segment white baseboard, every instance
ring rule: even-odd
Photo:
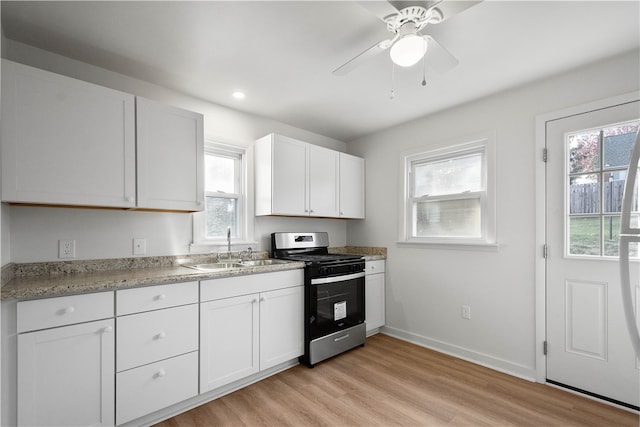
[[[380,330],[381,333],[433,350],[467,361],[510,375],[523,379],[534,382],[536,381],[536,371],[535,367],[529,367],[511,362],[451,344],[388,326],[383,326]]]

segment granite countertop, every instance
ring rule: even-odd
[[[39,263],[11,265],[12,272],[3,271],[3,275],[12,275],[1,288],[0,300],[43,298],[130,288],[228,277],[304,268],[304,262],[291,262],[262,266],[246,266],[209,272],[204,272],[189,268],[179,262],[172,264],[152,262],[150,266],[147,259],[139,263],[131,263],[131,259],[126,259],[121,266],[114,265],[115,260],[104,260],[106,267],[98,261],[79,261],[59,263]],[[200,260],[189,264],[213,262]],[[173,258],[171,257],[155,257],[159,258]]]
[[[304,262],[292,262],[261,266],[247,266],[210,272],[204,272],[186,267],[188,265],[211,263],[217,261],[210,255],[186,255],[184,256],[170,256],[74,261],[10,264],[2,268],[2,286],[0,292],[0,300],[43,298],[94,292],[107,291],[154,285],[203,280],[304,268]],[[355,254],[362,255],[368,260],[386,259],[386,248],[348,247],[330,248],[330,252]],[[256,259],[268,258],[268,252],[256,252]]]

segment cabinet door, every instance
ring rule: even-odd
[[[340,217],[347,218],[365,218],[365,170],[364,159],[343,153],[340,153]]]
[[[313,216],[328,217],[339,217],[338,181],[339,175],[339,152],[329,149],[309,144],[309,165],[308,169],[309,183],[309,187],[308,191],[309,197],[309,215]]]
[[[297,140],[279,135],[273,135],[272,162],[272,214],[309,216],[308,207],[307,180],[307,150],[308,144]]]
[[[135,181],[135,146],[134,99],[132,95],[8,61],[2,61],[2,125],[1,129],[2,151],[2,200],[10,202],[115,207],[134,207],[136,194]]]
[[[143,208],[188,211],[199,211],[204,209],[204,162],[203,115],[137,97],[136,101],[137,149],[137,171],[138,207]]]
[[[304,295],[304,286],[288,288],[266,292],[260,294],[260,369],[263,370],[302,355],[304,351],[303,341],[304,335],[303,325],[304,313],[303,299]]]
[[[384,325],[385,323],[385,277],[384,273],[365,275],[365,318],[367,333]]]
[[[114,334],[114,323],[112,319],[19,334],[18,338],[18,426],[108,426],[114,424],[114,404],[115,384],[114,359],[115,355]]]
[[[202,303],[200,307],[200,393],[208,391],[255,373],[259,371],[259,315],[258,294],[253,294]]]

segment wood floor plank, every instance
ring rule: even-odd
[[[379,334],[367,339],[366,345],[319,364],[313,369],[297,366],[158,424],[155,427],[300,426],[318,427],[345,426],[566,426],[597,427],[606,426],[639,427],[638,414],[620,409],[555,388],[521,379],[384,335]]]

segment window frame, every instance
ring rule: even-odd
[[[231,241],[232,245],[245,244],[252,244],[253,224],[250,219],[250,210],[248,194],[248,184],[249,180],[247,163],[248,159],[248,154],[246,149],[238,146],[210,140],[205,140],[204,147],[204,155],[215,155],[234,158],[236,163],[235,173],[236,193],[231,193],[207,191],[203,182],[205,203],[207,197],[233,198],[237,200],[236,205],[237,214],[235,235],[232,235]],[[192,253],[212,250],[216,247],[222,247],[226,250],[227,242],[226,237],[206,238],[206,232],[206,207],[203,211],[194,213],[193,218],[193,242],[190,249]]]
[[[398,245],[434,245],[440,248],[462,248],[497,249],[496,229],[495,186],[495,130],[474,136],[438,144],[439,148],[428,150],[423,147],[403,152],[400,157],[401,189],[401,208]],[[477,237],[440,236],[424,237],[415,236],[415,204],[421,201],[462,200],[471,200],[480,198],[481,220],[481,235]],[[413,173],[416,165],[464,157],[481,153],[482,159],[482,190],[431,196],[423,196],[413,197],[413,191],[415,182]]]

